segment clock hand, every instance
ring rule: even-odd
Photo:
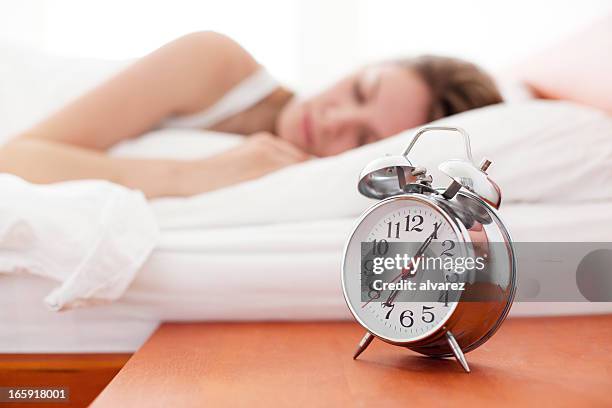
[[[412,260],[411,263],[407,268],[402,269],[402,272],[393,279],[390,282],[390,283],[394,283],[395,282],[399,279],[407,275],[409,272],[412,265]],[[379,298],[372,298],[366,302],[362,304],[361,308],[363,308],[373,301]]]
[[[425,251],[430,244],[436,234],[438,230],[441,225],[434,224],[434,230],[430,236],[424,241],[417,251],[415,257],[414,256],[407,267],[402,269],[401,273],[391,280],[390,283],[395,283],[398,279],[405,280],[406,278],[412,271],[414,264],[413,260],[421,256]],[[383,304],[391,306],[393,301],[398,294],[398,290],[394,290],[389,297]],[[362,308],[366,307],[370,303],[379,298],[372,298],[360,306]]]
[[[422,256],[432,241],[434,236],[436,236],[438,230],[441,224],[434,224],[434,231],[430,235],[422,244],[417,251],[415,255],[412,259],[413,260],[418,258]],[[414,274],[414,269],[413,271],[414,264],[412,260],[411,262],[408,268],[404,268],[399,276],[401,277],[401,281],[405,280],[410,273]],[[395,299],[399,293],[399,289],[395,289],[391,293],[387,299],[383,304],[388,307],[392,306]],[[395,281],[396,277],[393,281]]]

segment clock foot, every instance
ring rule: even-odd
[[[466,358],[456,340],[450,331],[446,331],[446,337],[449,344],[455,357],[460,364],[467,373],[470,373],[470,369],[467,362]]]
[[[371,333],[367,332],[366,333],[359,343],[358,347],[355,352],[353,358],[353,359],[357,359],[357,358],[370,344],[374,338],[374,337]]]

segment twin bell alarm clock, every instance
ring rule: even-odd
[[[511,307],[516,287],[516,263],[513,246],[509,233],[497,212],[501,202],[501,190],[486,174],[491,162],[485,158],[479,166],[474,164],[468,135],[462,128],[434,126],[419,129],[402,155],[386,156],[369,163],[362,171],[358,184],[358,191],[367,197],[379,200],[365,211],[357,221],[344,249],[342,265],[342,286],[345,299],[355,319],[366,331],[354,355],[355,359],[377,338],[392,345],[404,347],[428,356],[439,357],[455,357],[466,372],[471,372],[465,354],[485,343],[502,324]],[[447,160],[439,165],[439,170],[449,178],[445,187],[434,187],[432,177],[425,168],[417,165],[409,154],[421,136],[433,131],[447,131],[462,136],[465,146],[465,158]]]

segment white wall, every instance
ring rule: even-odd
[[[612,2],[605,0],[528,1],[454,0],[421,1],[405,0],[187,0],[165,1],[125,0],[14,0],[0,3],[0,41],[29,46],[51,53],[69,56],[106,58],[112,59],[137,57],[178,36],[194,30],[218,30],[236,38],[280,78],[301,89],[312,89],[352,67],[374,59],[423,53],[437,53],[455,55],[474,60],[491,69],[500,69],[596,18],[612,12]]]
[[[0,42],[22,47],[35,48],[41,48],[45,45],[43,38],[45,30],[45,0],[24,0],[22,1],[8,1],[0,2]]]

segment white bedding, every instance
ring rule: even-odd
[[[45,309],[41,300],[58,284],[30,276],[0,276],[0,352],[39,351],[115,351],[136,349],[160,320],[336,319],[349,317],[340,291],[339,270],[343,244],[357,215],[373,202],[358,195],[355,182],[360,169],[370,160],[388,153],[401,153],[413,132],[409,131],[395,137],[334,157],[307,162],[253,181],[192,198],[155,200],[151,205],[161,232],[160,243],[121,298],[114,303],[57,313]],[[489,172],[505,193],[502,212],[516,241],[593,241],[612,241],[608,226],[612,223],[612,119],[600,112],[567,103],[531,102],[483,109],[445,119],[441,123],[463,126],[472,134],[475,159],[487,155],[495,161]],[[114,155],[198,157],[239,144],[241,138],[165,129],[116,149]],[[423,138],[414,154],[419,164],[427,165],[439,185],[444,183],[434,164],[441,160],[461,155],[457,138]],[[562,304],[529,308],[517,303],[511,314],[553,314],[612,311],[608,304]],[[23,126],[16,122],[9,125],[9,130]],[[581,218],[566,216],[578,212]],[[0,128],[0,135],[10,133]]]
[[[141,345],[162,320],[188,321],[201,320],[315,320],[350,318],[342,296],[339,277],[340,256],[344,240],[354,221],[350,218],[341,220],[249,227],[245,228],[176,230],[163,232],[160,245],[122,298],[112,304],[94,306],[57,313],[46,308],[41,300],[54,286],[54,282],[31,276],[0,276],[0,352],[103,352],[134,351]],[[612,207],[601,203],[588,205],[518,205],[506,207],[502,213],[517,240],[525,241],[535,237],[552,240],[567,228],[577,231],[576,240],[602,239],[609,236],[608,225],[612,224]],[[597,313],[612,313],[612,305],[605,303],[539,303],[535,307],[528,303],[515,303],[510,316]],[[565,218],[566,224],[562,227],[557,219],[573,211],[582,211],[583,219]],[[241,235],[239,251],[229,251],[228,243],[235,243],[238,230]],[[233,268],[228,268],[222,256],[231,255]],[[286,268],[289,258],[295,267]],[[243,243],[257,241],[257,246]]]
[[[55,311],[99,301],[109,302],[118,299],[125,291],[157,244],[159,235],[159,228],[148,203],[142,193],[108,182],[96,180],[82,180],[46,185],[31,184],[11,174],[0,174],[0,188],[3,194],[0,204],[0,273],[11,274],[31,274],[44,277],[60,283],[57,287],[45,297],[45,303]]]
[[[63,291],[55,291],[46,301],[57,309],[84,305],[119,298],[142,264],[143,250],[154,246],[158,227],[162,234],[174,231],[215,230],[202,244],[212,243],[217,251],[226,251],[225,268],[232,270],[242,268],[239,251],[247,251],[257,259],[257,264],[278,270],[290,265],[283,255],[285,242],[251,237],[245,231],[255,226],[355,219],[372,201],[358,194],[355,184],[356,176],[365,163],[386,153],[401,152],[415,130],[410,130],[389,139],[329,158],[313,160],[281,170],[256,180],[193,197],[160,199],[150,203],[156,218],[148,216],[149,206],[131,198],[129,190],[100,181],[61,183],[54,186],[30,186],[9,175],[0,176],[0,186],[8,196],[0,205],[0,230],[11,230],[20,225],[33,232],[21,240],[18,250],[14,250],[11,234],[0,234],[0,248],[12,249],[0,259],[0,272],[23,272],[55,278],[61,282]],[[472,111],[436,122],[440,124],[451,124],[469,129],[476,157],[484,156],[482,146],[488,146],[494,157],[506,157],[489,172],[502,188],[505,206],[522,202],[586,204],[595,201],[607,201],[610,191],[600,186],[609,185],[612,178],[612,119],[596,111],[562,103],[531,102],[519,106],[501,105]],[[193,131],[164,130],[116,148],[111,154],[151,157],[155,155],[179,158],[205,156],[239,143],[241,138]],[[426,163],[434,177],[434,186],[447,186],[450,180],[436,171],[435,164],[462,154],[459,143],[441,143],[436,137],[420,138],[417,151],[410,157],[418,164]],[[309,254],[316,250],[316,239],[300,236],[297,243]],[[112,193],[130,205],[122,205],[109,216],[105,215],[117,200],[103,199]],[[90,253],[100,253],[87,269],[79,266],[83,259],[91,259]],[[577,239],[569,229],[565,234],[554,235],[553,240]],[[184,241],[174,249],[190,250],[192,243]],[[312,236],[323,240],[324,231],[320,231]],[[564,217],[560,216],[557,223],[564,229]],[[535,236],[529,240],[541,241],[547,238]],[[125,223],[128,219],[133,224],[128,228]],[[588,156],[588,161],[581,160],[582,155]],[[38,204],[47,201],[44,208]]]

